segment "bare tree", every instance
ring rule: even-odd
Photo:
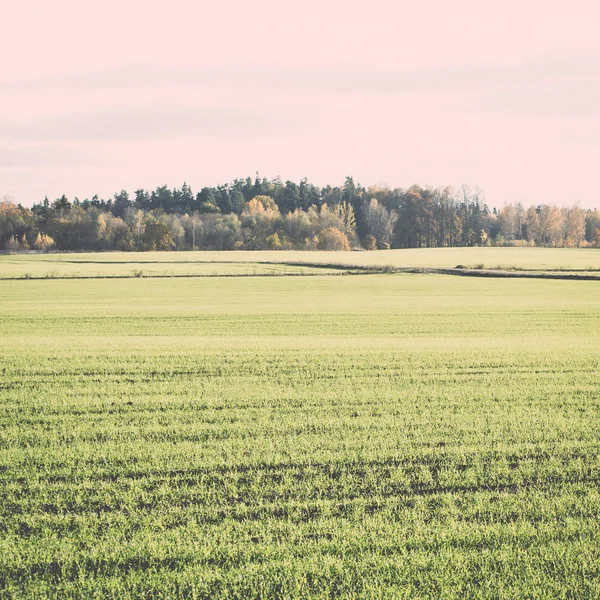
[[[392,237],[394,226],[398,218],[396,211],[389,211],[374,198],[370,202],[365,204],[363,210],[363,216],[368,233],[376,238],[378,248],[384,248],[389,247]]]

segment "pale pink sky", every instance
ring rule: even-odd
[[[309,0],[294,3],[271,0],[207,2],[203,0],[105,0],[93,3],[83,0],[0,0],[3,27],[0,36],[0,195],[9,194],[26,205],[66,193],[70,197],[111,196],[115,191],[188,183],[195,189],[254,174],[298,180],[305,176],[316,184],[341,184],[347,174],[364,184],[480,186],[493,207],[508,201],[600,206],[599,174],[600,154],[600,3],[596,0],[487,2],[480,0],[393,1]]]

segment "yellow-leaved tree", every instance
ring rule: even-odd
[[[342,251],[350,251],[350,244],[346,235],[341,231],[334,227],[333,227],[320,231],[317,237],[317,247],[319,250]]]

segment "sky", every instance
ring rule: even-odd
[[[165,0],[52,0],[0,0],[3,25],[0,35],[0,193],[28,206],[47,197],[111,197],[116,191],[189,183],[194,190],[254,174],[339,186],[349,174],[362,185],[480,187],[490,207],[514,201],[600,207],[600,35],[600,4],[597,0],[484,2],[472,0],[369,0],[239,1]]]

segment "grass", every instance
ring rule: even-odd
[[[339,269],[308,265],[280,264],[264,264],[248,262],[231,262],[227,261],[211,262],[198,261],[194,262],[181,260],[182,256],[177,256],[171,261],[157,260],[155,256],[144,261],[129,254],[116,256],[97,254],[94,261],[89,255],[52,255],[18,255],[0,256],[0,279],[112,278],[171,277],[245,276],[266,275],[339,274]],[[89,260],[79,259],[84,256]],[[106,258],[114,259],[109,262]]]
[[[467,269],[496,269],[509,271],[564,272],[582,272],[600,274],[600,249],[498,248],[438,248],[377,251],[371,252],[321,252],[299,251],[164,252],[124,253],[120,252],[98,253],[11,255],[0,256],[0,278],[115,277],[137,277],[183,276],[290,274],[340,274],[336,266],[388,269],[417,268],[454,268],[460,265]]]
[[[258,277],[246,278],[1,281],[0,294],[0,598],[330,598],[339,597],[372,598],[588,598],[600,596],[600,471],[599,450],[600,282],[478,279],[431,275],[392,274],[345,277]]]

